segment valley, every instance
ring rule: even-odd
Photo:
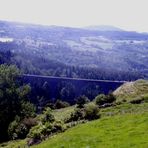
[[[115,29],[116,30],[107,29],[107,25],[104,30],[98,28],[96,29],[61,27],[62,26],[45,26],[28,24],[18,23],[12,22],[0,21],[0,29],[1,27],[0,36],[1,40],[0,45],[0,53],[5,54],[8,56],[8,52],[11,53],[11,63],[16,64],[20,68],[23,73],[28,74],[35,74],[51,76],[63,76],[75,78],[99,79],[120,80],[135,80],[141,78],[147,78],[148,48],[148,35],[144,33],[140,33],[121,30]],[[80,70],[85,72],[85,76],[76,71]]]
[[[131,31],[126,31],[117,27],[104,25],[102,26],[93,26],[74,28],[75,27],[52,26],[38,25],[14,22],[0,21],[0,134],[0,148],[21,148],[25,147],[44,148],[112,148],[148,148],[148,140],[148,77],[148,34]]]

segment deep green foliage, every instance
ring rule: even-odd
[[[83,108],[78,108],[80,107],[75,108],[73,112],[72,111],[70,117],[66,118],[65,121],[67,123],[75,121],[86,120],[91,120],[98,119],[100,117],[99,110],[98,106],[93,103],[87,103],[89,104],[85,104]]]
[[[84,106],[85,112],[85,119],[90,120],[98,119],[100,116],[99,110],[98,106],[93,103],[89,103],[91,104],[85,104],[85,108]]]
[[[114,93],[110,92],[109,93],[107,96],[107,103],[111,103],[115,101],[116,99],[116,97],[112,94]]]
[[[64,108],[70,106],[70,104],[68,102],[64,101],[58,99],[55,104],[56,105],[54,105],[56,109]]]
[[[0,65],[0,120],[1,118],[0,123],[0,141],[7,140],[8,138],[8,134],[7,132],[9,124],[14,120],[16,116],[19,116],[20,120],[24,119],[26,117],[32,116],[34,115],[35,107],[28,102],[27,101],[27,94],[29,93],[30,89],[31,88],[27,85],[20,85],[18,81],[17,82],[17,78],[20,74],[19,69],[15,66]],[[15,127],[18,122],[13,122],[11,127]]]
[[[33,117],[35,117],[36,116],[35,111],[36,111],[36,107],[31,103],[27,101],[22,101],[21,104],[21,109],[20,114],[21,112],[21,117],[25,118],[24,117],[26,118]]]
[[[95,102],[97,105],[101,105],[105,103],[106,97],[104,94],[99,94],[97,97],[96,95]]]
[[[77,107],[79,108],[83,108],[84,106],[84,104],[88,103],[90,101],[84,94],[83,96],[79,96],[76,100]]]
[[[55,133],[60,132],[64,130],[63,125],[64,124],[60,121],[55,120],[54,115],[53,117],[52,110],[50,108],[46,108],[44,112],[43,110],[43,114],[40,115],[38,120],[38,124],[32,128],[31,129],[28,135],[29,141],[28,140],[28,145],[31,145],[42,140],[51,135]]]
[[[115,96],[111,93],[107,94],[109,95],[99,94],[100,95],[96,96],[95,101],[96,104],[100,106],[105,104],[106,103],[112,103],[116,100]]]
[[[49,107],[47,108],[43,111],[43,115],[41,117],[41,122],[46,123],[47,122],[51,122],[55,121],[55,119],[52,113],[52,111]]]
[[[21,117],[16,116],[15,120],[10,123],[8,128],[8,132],[9,138],[13,140],[18,139],[22,139],[26,138],[27,134],[28,134],[30,129],[37,124],[37,120],[36,119],[31,117],[23,119],[22,121],[20,118]]]
[[[70,117],[65,120],[66,123],[73,122],[71,121],[76,121],[83,120],[85,116],[85,112],[84,108],[75,108],[75,110],[71,113]]]
[[[11,140],[12,138],[13,140],[17,138],[18,138],[18,134],[17,127],[19,126],[20,118],[19,117],[15,117],[17,118],[12,122],[10,124],[8,128],[8,134]]]

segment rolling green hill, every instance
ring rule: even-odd
[[[57,135],[49,139],[38,145],[32,146],[35,148],[49,148],[47,147],[54,148],[103,148],[113,148],[117,147],[124,148],[147,148],[148,146],[148,141],[147,143],[148,135],[148,103],[145,103],[141,104],[123,104],[118,106],[106,108],[101,110],[101,119],[90,122],[83,124],[77,125],[77,126],[70,129],[63,133]],[[72,109],[68,108],[68,112]],[[57,114],[58,114],[56,111],[56,115],[58,118]]]
[[[137,148],[147,148],[148,146],[148,140],[147,142],[148,136],[148,131],[147,133],[148,127],[148,116],[147,112],[142,114],[130,114],[120,115],[112,117],[106,117],[99,120],[93,121],[86,124],[80,125],[77,126],[71,129],[70,129],[64,133],[58,135],[38,145],[34,146],[34,148],[86,148],[113,148],[117,147],[124,148],[132,148],[130,147]]]
[[[77,125],[74,127],[68,129],[62,133],[58,133],[48,138],[44,141],[37,145],[33,145],[32,148],[117,148],[147,148],[148,146],[148,100],[148,81],[144,80],[138,80],[134,82],[128,82],[124,84],[115,91],[114,94],[117,98],[117,102],[122,102],[121,104],[105,108],[101,108],[100,111],[101,118],[97,120],[93,121],[86,122],[82,124]],[[70,116],[71,112],[73,112],[76,106],[71,106],[66,108],[54,110],[53,113],[56,119],[63,121]],[[26,139],[24,140],[13,141],[1,144],[0,147],[7,148],[22,148],[26,146]],[[128,103],[132,101],[140,99],[144,99],[143,101],[137,104],[133,103]],[[126,101],[122,100],[126,99]]]
[[[148,136],[148,103],[136,104],[130,104],[126,103],[117,106],[106,108],[100,110],[101,115],[101,119],[100,119],[83,124],[80,124],[74,127],[69,129],[63,133],[58,134],[51,137],[46,140],[40,144],[32,146],[34,148],[103,148],[117,148],[115,147],[124,148],[147,148],[148,146],[148,140],[147,142]],[[17,147],[23,148],[26,144],[26,140],[23,140],[19,141],[14,141],[0,145],[0,147],[9,148],[19,148]],[[74,107],[70,107],[66,109],[55,110],[54,114],[57,119],[63,119],[63,116],[68,116],[70,112],[72,112]]]

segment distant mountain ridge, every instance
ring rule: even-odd
[[[97,25],[99,26],[95,25],[97,26],[89,26],[85,27],[86,29],[91,30],[95,30],[98,31],[96,30],[101,31],[124,31],[124,30],[117,27],[112,26],[108,25]]]

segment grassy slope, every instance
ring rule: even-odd
[[[49,148],[47,147],[54,148],[88,148],[100,148],[112,148],[116,147],[125,148],[131,147],[138,148],[147,148],[148,146],[148,140],[147,142],[148,136],[148,103],[143,103],[145,104],[123,104],[118,106],[102,109],[101,112],[102,118],[98,120],[94,121],[84,124],[79,125],[70,129],[63,133],[59,134],[44,142],[38,145],[32,147],[39,148]]]
[[[148,103],[145,103],[141,104],[124,104],[113,107],[105,108],[100,111],[101,115],[101,119],[84,124],[81,124],[66,131],[66,132],[59,134],[44,142],[38,145],[34,146],[36,148],[49,148],[47,147],[54,148],[80,148],[86,147],[91,148],[100,147],[107,148],[118,147],[129,148],[127,147],[147,148],[148,146],[147,140],[148,138]],[[54,113],[57,119],[64,119],[63,117],[68,115],[69,117],[70,112],[73,111],[74,107],[68,107],[68,108],[57,110]],[[4,148],[18,148],[18,146],[23,147],[24,147],[25,140],[21,140],[23,141],[14,141],[4,144],[7,146]]]
[[[117,98],[117,102],[124,100],[126,100],[128,102],[132,100],[139,99],[139,97],[143,97],[143,96],[148,98],[148,80],[138,80],[134,82],[128,82],[124,84],[114,91],[114,94]]]
[[[141,148],[148,148],[148,141],[147,143],[148,136],[148,103],[138,104],[134,104],[127,103],[116,106],[102,109],[101,108],[100,114],[101,112],[101,119],[84,124],[82,124],[70,129],[63,133],[59,134],[44,142],[34,147],[41,148],[49,148],[47,147],[54,148],[73,148],[85,147],[89,148],[93,147],[93,148],[97,147],[110,148],[115,147],[126,148],[130,147]],[[117,89],[114,93],[117,97],[117,101],[121,101],[124,99],[126,99],[128,103],[131,100],[136,99],[142,96],[148,96],[148,81],[138,80],[139,81],[126,83]],[[74,106],[66,108],[57,110],[53,112],[56,119],[59,120],[63,120],[70,115],[70,113],[74,110]],[[12,141],[7,143],[3,143],[0,147],[5,144],[5,148],[18,148],[18,146],[24,147],[25,143],[25,140],[18,141]]]
[[[148,140],[147,142],[148,136],[148,115],[147,113],[144,113],[140,114],[130,114],[118,115],[111,117],[105,117],[99,120],[93,121],[85,124],[79,125],[66,131],[65,133],[62,133],[54,137],[49,140],[42,143],[38,145],[34,146],[34,148],[49,148],[47,147],[54,148],[113,148],[117,147],[124,148],[129,148],[133,147],[134,148],[147,148],[148,146]]]
[[[66,118],[64,117],[69,117],[71,112],[73,112],[75,107],[76,106],[70,106],[70,107],[59,109],[53,111],[54,117],[55,115],[56,120],[62,120],[62,121]],[[0,144],[0,148],[2,147],[3,148],[18,148],[20,145],[20,148],[24,148],[25,145],[26,147],[26,140],[18,140],[14,141],[10,141],[5,143]]]
[[[53,111],[54,117],[55,115],[56,120],[62,120],[62,121],[66,118],[64,117],[69,117],[72,111],[73,113],[75,106],[70,106],[70,107],[59,109]]]
[[[0,144],[0,148],[19,148],[20,145],[20,148],[24,148],[25,144],[26,146],[26,141],[24,140],[14,140],[16,141],[11,141],[4,143]]]

